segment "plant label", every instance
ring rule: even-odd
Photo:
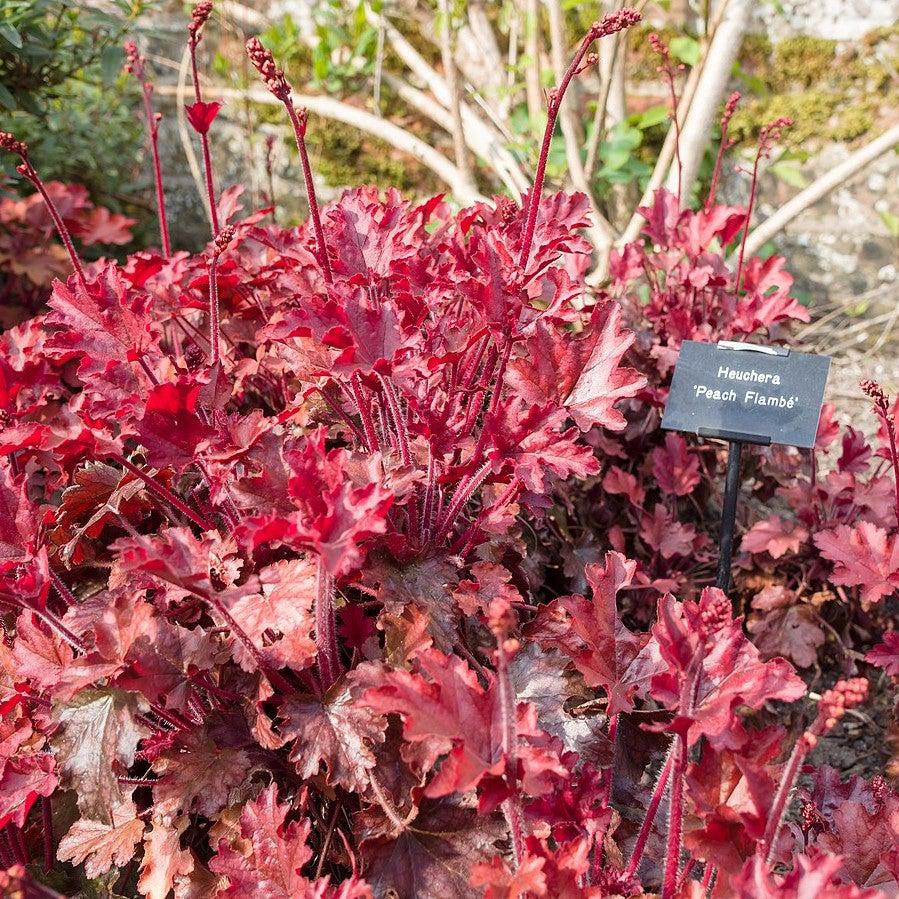
[[[814,445],[830,363],[830,357],[798,352],[780,347],[769,347],[729,341],[710,343],[683,341],[662,422],[662,428],[729,440],[768,445],[774,443],[808,448]]]

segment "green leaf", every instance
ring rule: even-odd
[[[899,217],[888,210],[881,210],[879,213],[880,218],[884,223],[890,235],[894,238],[899,238]]]
[[[121,72],[123,67],[124,59],[122,50],[117,46],[111,45],[106,47],[102,50],[100,59],[101,69],[101,79],[105,85],[109,85],[113,83]]]
[[[691,66],[695,66],[700,61],[700,46],[697,40],[688,36],[679,36],[672,39],[670,43],[670,50],[673,56],[679,61]]]
[[[0,82],[0,105],[6,109],[12,111],[18,109],[18,103],[12,93]]]
[[[669,115],[668,108],[663,105],[657,105],[648,108],[639,115],[635,124],[637,128],[644,130],[666,121],[669,119]]]
[[[802,189],[808,185],[808,181],[802,172],[798,164],[794,161],[780,160],[769,166],[769,171],[776,175],[777,177],[788,185]]]
[[[0,26],[0,36],[8,43],[17,49],[21,49],[23,45],[22,37],[15,27],[5,21]]]

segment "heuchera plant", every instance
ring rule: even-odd
[[[391,191],[353,190],[319,211],[304,141],[307,121],[270,54],[252,39],[248,56],[285,109],[295,134],[310,205],[311,228],[266,225],[264,211],[240,218],[239,189],[216,195],[208,136],[219,105],[196,96],[188,117],[201,138],[213,233],[205,253],[169,252],[160,165],[155,165],[163,249],[85,266],[77,256],[65,216],[13,135],[0,136],[58,227],[74,273],[54,285],[49,311],[3,334],[0,358],[0,600],[6,639],[0,647],[0,878],[8,895],[323,897],[879,896],[896,890],[899,800],[884,778],[841,780],[831,767],[807,768],[807,755],[869,691],[863,676],[837,680],[789,735],[771,714],[770,703],[800,701],[807,687],[793,668],[814,663],[815,647],[764,634],[766,615],[802,617],[808,585],[829,576],[846,604],[874,607],[895,587],[893,483],[884,471],[863,478],[872,450],[850,429],[835,469],[799,480],[793,451],[767,451],[754,460],[758,491],[782,492],[786,508],[748,531],[744,555],[788,562],[789,575],[759,592],[754,646],[727,595],[708,585],[714,556],[704,501],[713,498],[716,453],[658,433],[658,415],[681,340],[755,334],[781,339],[790,320],[804,317],[780,258],[725,261],[749,210],[710,203],[696,213],[662,190],[646,211],[645,238],[614,256],[610,283],[598,294],[587,289],[586,198],[540,193],[553,124],[568,82],[594,60],[592,42],[639,21],[627,8],[592,25],[550,104],[534,189],[519,206],[504,197],[453,214],[442,196],[414,205]],[[887,633],[866,659],[897,675],[896,633]],[[142,82],[153,143],[157,128],[142,60],[132,46],[127,66]],[[193,65],[212,4],[196,5],[188,42]],[[894,411],[876,396],[895,466]],[[839,438],[829,413],[821,423],[821,453]],[[801,770],[798,817],[787,812]],[[781,123],[762,136],[763,156]]]

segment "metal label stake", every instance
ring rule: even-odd
[[[783,348],[724,341],[715,344],[683,341],[661,426],[665,429],[691,432],[701,437],[726,440],[729,444],[727,469],[720,529],[717,586],[726,591],[730,589],[737,506],[741,481],[741,458],[744,444],[769,445],[773,443],[809,448],[814,446],[830,362],[829,357],[796,352]]]

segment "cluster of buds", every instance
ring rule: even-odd
[[[801,735],[808,749],[813,749],[817,743],[818,737],[832,730],[848,710],[856,707],[864,702],[868,695],[869,685],[865,678],[857,677],[839,681],[830,689],[823,693],[819,702],[818,713],[813,725]]]
[[[272,94],[283,102],[287,102],[290,95],[290,87],[285,77],[284,71],[275,64],[272,53],[262,45],[258,38],[252,37],[246,43],[246,50],[251,62],[261,75],[264,82]]]
[[[517,217],[520,210],[516,203],[508,197],[498,197],[496,205],[496,211],[500,222],[504,225],[510,225]]]
[[[736,110],[738,104],[742,96],[738,90],[731,93],[725,104],[720,123],[723,132],[725,133]]]
[[[507,658],[513,655],[519,648],[520,644],[518,640],[510,636],[517,623],[517,617],[508,599],[503,597],[497,597],[490,601],[487,611],[488,626],[496,638],[498,646]]]
[[[233,225],[225,225],[214,238],[212,242],[212,255],[216,258],[224,253],[230,243],[234,239],[235,233],[235,229]]]
[[[880,413],[887,414],[889,409],[889,401],[883,389],[879,383],[872,379],[863,379],[860,383],[860,388],[873,402],[875,409]]]
[[[703,590],[700,600],[698,619],[695,623],[701,640],[706,640],[729,624],[733,619],[733,613],[731,603],[726,594],[719,588],[711,587]]]
[[[794,124],[794,120],[789,117],[779,117],[761,128],[759,136],[759,158],[768,158],[774,146],[781,138],[784,130],[790,127]]]
[[[11,133],[0,131],[0,149],[7,151],[19,156],[23,161],[27,161],[28,155],[28,148],[26,144],[18,139]]]
[[[642,14],[637,10],[631,7],[625,7],[608,14],[601,19],[593,22],[588,32],[588,40],[594,40],[616,33],[639,23],[642,19]]]
[[[135,77],[139,82],[143,84],[145,80],[144,59],[139,52],[137,45],[134,41],[129,40],[124,43],[123,47],[126,57],[126,62],[124,66],[124,71],[129,74]]]
[[[821,830],[826,824],[826,818],[807,794],[801,797],[800,812],[799,810],[800,825],[806,837],[813,831]]]
[[[588,69],[598,65],[599,57],[597,53],[591,52],[585,56],[584,60],[580,66],[575,71],[574,75],[579,75]]]
[[[202,29],[212,13],[213,5],[212,0],[201,0],[195,6],[191,15],[191,20],[188,26],[188,30],[190,42],[195,46],[200,42]]]
[[[668,48],[656,32],[653,32],[648,35],[648,42],[653,52],[660,56],[664,63],[670,62],[670,52]]]

